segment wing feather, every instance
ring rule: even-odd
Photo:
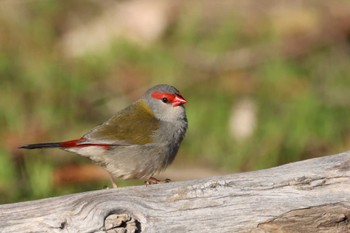
[[[159,126],[159,120],[155,118],[152,112],[148,107],[143,100],[139,100],[116,114],[104,123],[96,127],[82,137],[87,140],[82,143],[92,143],[90,142],[99,143],[106,143],[116,145],[126,145],[145,144],[152,143],[152,136]]]

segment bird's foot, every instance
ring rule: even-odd
[[[158,179],[153,177],[150,177],[146,182],[145,180],[145,184],[148,185],[156,184],[161,183],[161,180]]]
[[[150,177],[146,182],[145,180],[145,185],[151,185],[161,183],[168,183],[172,181],[169,179],[168,178],[163,181],[160,180],[156,178],[152,177]]]

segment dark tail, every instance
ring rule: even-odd
[[[45,143],[31,144],[25,145],[18,148],[26,149],[30,149],[47,148],[57,148],[61,147],[61,142],[56,142],[52,143]]]

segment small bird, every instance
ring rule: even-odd
[[[87,133],[78,139],[60,142],[30,144],[19,147],[25,149],[52,148],[57,148],[76,153],[89,158],[106,169],[110,174],[113,187],[117,187],[114,178],[121,179],[145,179],[150,183],[157,183],[161,181],[152,176],[158,173],[171,164],[175,157],[186,132],[188,124],[184,105],[187,101],[181,96],[179,91],[175,87],[164,84],[159,84],[149,89],[141,98],[117,113],[105,122],[97,126]]]

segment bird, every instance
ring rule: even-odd
[[[153,176],[164,169],[173,162],[186,133],[188,127],[188,123],[184,104],[188,103],[185,99],[175,87],[165,84],[159,84],[148,89],[142,97],[115,114],[102,124],[98,125],[78,139],[59,142],[54,142],[30,144],[24,145],[18,148],[25,149],[58,148],[87,157],[107,170],[110,175],[113,188],[117,187],[115,179],[127,180],[128,179],[145,179],[147,184],[152,184],[162,182]]]

